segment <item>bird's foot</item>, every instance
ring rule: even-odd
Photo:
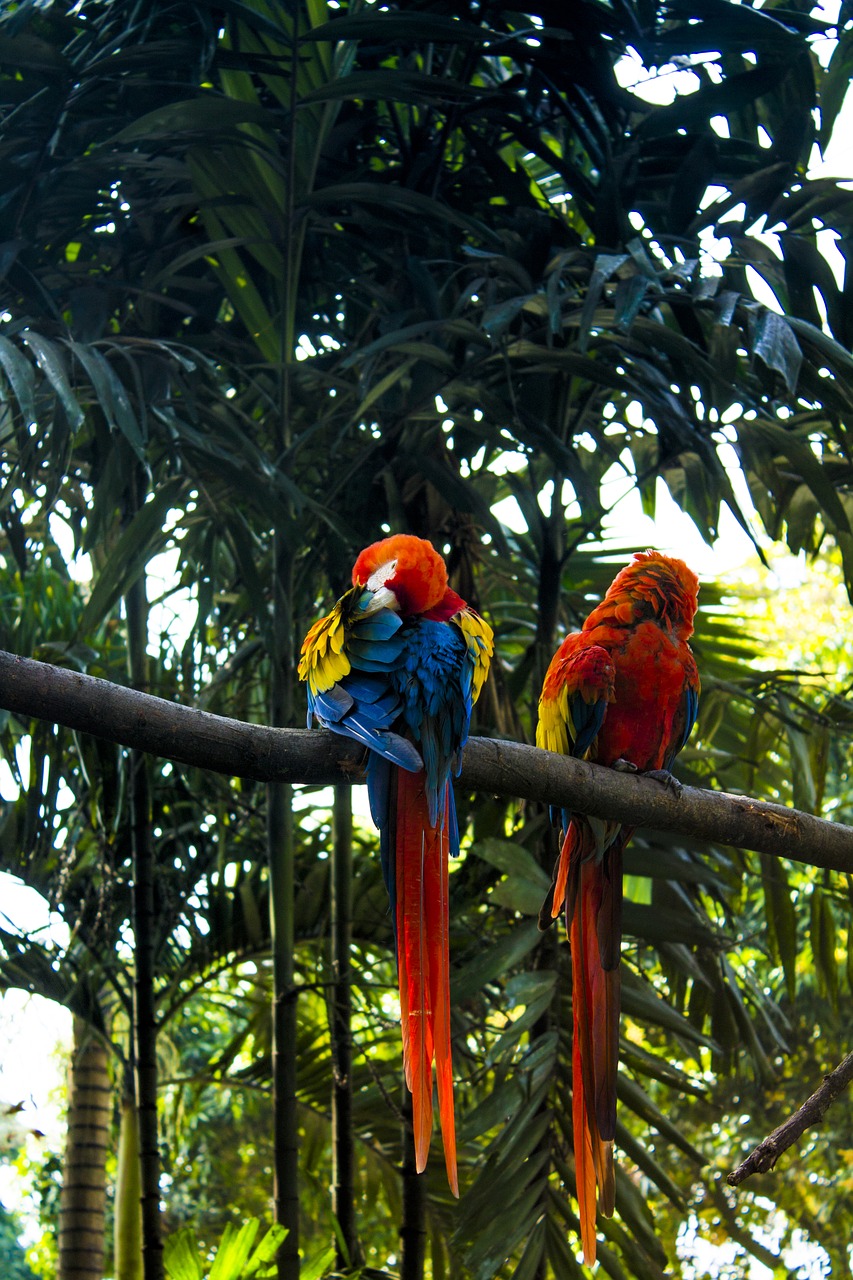
[[[680,796],[683,789],[683,785],[669,770],[663,769],[646,771],[643,776],[654,780],[658,782],[667,789],[673,792],[676,797]]]
[[[611,767],[617,771],[635,773],[639,772],[637,765],[630,761],[621,757],[614,761]]]

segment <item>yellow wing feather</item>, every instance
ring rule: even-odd
[[[554,697],[548,700],[541,700],[539,706],[539,717],[536,730],[536,744],[539,748],[562,754],[570,754],[571,744],[569,735],[568,696],[567,686],[563,685]]]
[[[462,632],[470,655],[474,664],[472,679],[472,703],[476,702],[488,674],[494,652],[493,630],[485,620],[473,610],[466,608],[455,614],[452,619],[459,627]]]
[[[307,681],[313,694],[326,692],[351,672],[351,664],[344,650],[346,626],[342,599],[335,606],[330,614],[314,623],[309,630],[302,644],[298,673],[299,679]]]

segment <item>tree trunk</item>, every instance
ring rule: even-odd
[[[80,1018],[74,1018],[73,1045],[69,1076],[68,1124],[59,1212],[59,1280],[102,1280],[104,1272],[104,1248],[106,1189],[105,1169],[110,1115],[111,1090],[106,1046]]]
[[[332,1206],[340,1231],[336,1253],[337,1269],[355,1266],[357,1247],[354,1210],[354,1154],[352,1124],[352,1037],[351,962],[350,958],[352,898],[352,796],[350,786],[339,785],[335,789],[331,900],[332,1009],[331,1028],[331,1043],[333,1076],[332,1099]]]

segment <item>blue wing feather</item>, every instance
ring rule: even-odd
[[[584,757],[601,729],[607,709],[607,702],[603,699],[589,703],[579,693],[570,699],[569,710],[574,730],[574,739],[571,745],[571,754],[580,758]]]
[[[677,756],[687,742],[696,720],[698,713],[699,689],[694,685],[688,685],[684,692],[684,727],[680,738],[673,745],[664,762],[664,768],[670,770]]]
[[[345,634],[344,651],[353,669],[329,689],[316,693],[308,692],[308,725],[315,719],[324,727],[359,742],[393,763],[413,772],[423,767],[420,753],[412,743],[392,729],[402,710],[400,694],[391,681],[390,673],[401,661],[404,647],[399,616],[386,608],[362,617],[354,614]]]
[[[443,622],[420,618],[404,626],[405,649],[403,667],[393,675],[402,700],[404,721],[411,737],[421,751],[426,775],[426,792],[430,821],[434,825],[443,817],[445,802],[446,786],[468,734],[471,710],[470,703],[462,694],[465,667],[469,665],[467,643],[458,628]]]
[[[423,769],[430,822],[437,826],[447,811],[451,852],[458,855],[459,833],[452,788],[448,786],[452,771],[458,772],[460,754],[468,735],[474,691],[477,656],[460,627],[420,616],[402,621],[398,615],[384,608],[360,618],[358,606],[348,616],[342,651],[352,668],[327,691],[312,694],[309,687],[309,719],[368,746],[367,779],[371,813],[380,834],[380,851],[383,873],[391,904],[392,918],[396,919],[395,851],[395,765],[413,772]]]

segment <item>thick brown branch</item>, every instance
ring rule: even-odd
[[[735,1188],[753,1174],[768,1172],[773,1169],[780,1155],[797,1141],[805,1131],[819,1124],[829,1106],[849,1085],[853,1077],[853,1053],[850,1053],[823,1081],[819,1087],[796,1112],[779,1126],[759,1144],[739,1166],[727,1175],[727,1183]]]
[[[57,723],[186,764],[261,781],[276,780],[320,785],[363,781],[364,751],[354,743],[324,731],[277,729],[237,721],[173,703],[91,677],[0,651],[0,705],[19,714]],[[798,811],[744,797],[686,787],[677,795],[654,780],[616,771],[511,742],[472,738],[465,750],[461,782],[466,788],[551,803],[586,813],[784,857],[806,864],[853,873],[853,830]]]

